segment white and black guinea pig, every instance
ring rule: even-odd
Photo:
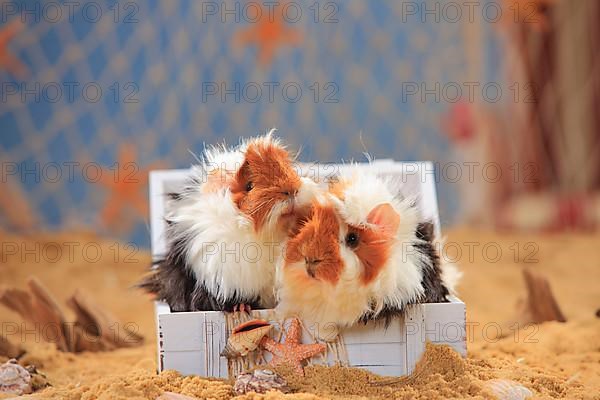
[[[167,232],[168,250],[165,258],[159,261],[154,271],[140,285],[159,299],[167,302],[173,311],[192,311],[211,310],[230,311],[234,309],[274,307],[275,265],[283,242],[302,210],[308,208],[312,199],[313,181],[299,176],[285,147],[270,132],[265,136],[249,139],[233,149],[222,147],[206,149],[202,164],[193,168],[194,175],[182,193],[172,194],[166,219],[168,224]]]

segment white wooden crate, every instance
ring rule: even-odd
[[[350,365],[366,369],[382,375],[398,376],[410,373],[424,350],[426,341],[441,344],[447,344],[466,357],[466,339],[465,304],[455,297],[451,302],[410,305],[403,318],[395,318],[387,328],[382,322],[356,326],[342,331]],[[177,370],[183,374],[227,378],[228,373],[227,358],[219,356],[227,341],[227,328],[224,314],[220,312],[171,312],[167,303],[155,302],[158,338],[158,371],[170,369]],[[395,175],[402,181],[404,190],[411,195],[417,194],[421,218],[434,222],[436,235],[440,236],[440,227],[433,170],[433,165],[427,162],[397,163],[388,160],[373,163],[381,175]],[[167,198],[166,193],[179,191],[185,182],[190,170],[169,170],[150,172],[150,194],[152,253],[155,260],[163,257],[166,251],[164,216]],[[307,165],[302,167],[304,172],[311,171],[322,176],[346,167],[342,165],[314,166]],[[254,316],[267,318],[269,311],[253,311]],[[304,331],[303,343],[313,342],[310,335]],[[330,365],[334,361],[331,355],[327,361]]]

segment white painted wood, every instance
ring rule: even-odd
[[[404,358],[405,348],[401,343],[372,343],[358,344],[354,344],[346,345],[348,358],[354,366],[401,366],[405,364]]]
[[[425,319],[423,306],[419,304],[407,308],[404,319],[406,336],[406,364],[407,368],[406,373],[408,374],[412,373],[416,364],[425,350],[424,330],[425,326]]]
[[[362,324],[358,324],[350,328],[344,330],[343,333],[346,344],[380,343],[402,343],[405,339],[402,329],[402,321],[399,319],[394,319],[386,329],[384,322],[371,322],[366,325]]]
[[[352,327],[342,331],[350,365],[368,370],[381,375],[399,376],[411,373],[425,348],[426,340],[451,346],[466,357],[465,305],[458,298],[449,303],[420,304],[408,307],[404,318],[395,318],[386,329],[383,323],[372,323]],[[172,313],[166,304],[157,302],[155,308],[157,327],[159,370],[174,369],[185,375],[197,375],[226,378],[228,372],[226,359],[220,356],[228,335],[224,315],[219,312],[196,312]],[[433,164],[428,162],[396,163],[388,160],[374,162],[382,175],[393,175],[402,180],[404,193],[418,194],[418,201],[421,217],[434,222],[436,234],[440,236],[440,227]],[[150,175],[150,198],[153,260],[164,256],[166,249],[164,234],[166,224],[164,220],[167,203],[166,193],[180,191],[189,175],[190,170],[172,170],[168,171],[153,171]],[[343,165],[330,164],[326,166],[311,167],[318,173],[330,175],[343,168]],[[273,310],[260,310],[252,313],[257,318],[269,319]],[[303,342],[312,342],[312,336],[304,331]],[[330,353],[327,363],[335,361]],[[276,325],[280,321],[269,321]],[[307,325],[306,329],[315,329]]]
[[[155,321],[157,329],[157,354],[158,366],[157,368],[160,372],[163,368],[162,366],[163,362],[163,335],[159,315],[171,313],[168,304],[161,302],[156,301],[155,304]]]
[[[465,318],[466,309],[464,303],[460,302],[454,302],[452,303],[437,303],[423,304],[425,319],[424,335],[426,340],[438,344],[448,344],[463,356],[466,356],[466,331]]]
[[[379,374],[394,376],[404,375],[411,372],[424,351],[426,340],[439,344],[449,345],[466,357],[465,312],[464,303],[456,300],[450,303],[419,304],[408,307],[405,318],[394,319],[387,328],[382,323],[372,323],[353,327],[342,332],[345,342],[350,365],[366,369]],[[162,369],[175,369],[185,374],[199,374],[206,376],[227,378],[227,360],[219,355],[226,344],[227,333],[224,316],[218,312],[195,312],[193,313],[167,313],[159,314],[160,328],[159,335],[162,335],[162,349],[163,365]],[[254,312],[253,317],[267,319],[272,310],[260,310]],[[311,336],[305,332],[302,339],[304,343],[312,342]],[[334,363],[331,354],[327,362]],[[164,311],[164,304],[162,309],[158,305],[156,310]],[[276,325],[279,321],[270,321]]]
[[[162,347],[164,351],[182,351],[187,350],[204,351],[207,335],[205,331],[205,312],[191,312],[189,313],[172,313],[159,315],[159,320],[163,335],[162,339],[163,343]]]
[[[204,352],[189,350],[190,351],[168,352],[163,352],[163,370],[175,370],[179,372],[183,375],[190,375],[211,376],[206,373],[206,364],[201,360],[204,360]]]
[[[177,169],[175,170],[161,170],[151,171],[149,175],[149,194],[150,214],[151,236],[151,247],[152,255],[154,260],[158,259],[166,253],[166,243],[164,235],[166,224],[164,218],[168,199],[167,194],[181,191],[190,173],[190,169]]]

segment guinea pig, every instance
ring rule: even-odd
[[[278,311],[284,315],[296,315],[323,328],[332,323],[339,327],[348,326],[360,321],[384,319],[389,322],[390,318],[403,313],[406,305],[421,302],[446,302],[453,288],[444,280],[447,275],[442,272],[439,257],[433,242],[433,225],[427,222],[420,223],[414,199],[402,199],[392,180],[379,177],[373,172],[351,167],[332,184],[327,195],[314,201],[308,216],[302,221],[295,235],[289,239],[277,265],[277,283]]]
[[[193,176],[182,192],[172,195],[166,220],[168,225],[166,232],[168,250],[165,258],[159,261],[153,273],[141,283],[142,287],[168,303],[173,311],[231,310],[274,307],[274,291],[275,263],[281,251],[281,244],[304,208],[310,207],[314,182],[299,176],[286,149],[271,131],[267,135],[246,140],[235,148],[215,147],[205,150],[201,164],[193,168]]]

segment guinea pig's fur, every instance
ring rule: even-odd
[[[287,151],[270,133],[265,136],[249,139],[233,150],[222,147],[206,149],[202,164],[193,168],[193,177],[185,189],[170,202],[170,210],[166,216],[168,226],[166,234],[169,246],[166,258],[158,263],[158,269],[151,279],[142,285],[168,303],[173,311],[230,310],[237,304],[247,304],[254,308],[274,307],[274,287],[275,263],[281,250],[280,246],[294,222],[299,208],[310,205],[312,182],[297,175]]]
[[[358,321],[383,318],[387,319],[403,312],[406,305],[419,302],[446,302],[450,290],[443,280],[439,257],[433,242],[432,224],[420,223],[414,199],[401,199],[392,180],[378,177],[374,172],[350,167],[337,181],[331,184],[328,195],[314,202],[310,214],[300,227],[297,234],[287,242],[286,250],[277,265],[279,312],[288,315],[296,314],[309,321],[320,324],[334,323],[341,326],[350,325]]]

